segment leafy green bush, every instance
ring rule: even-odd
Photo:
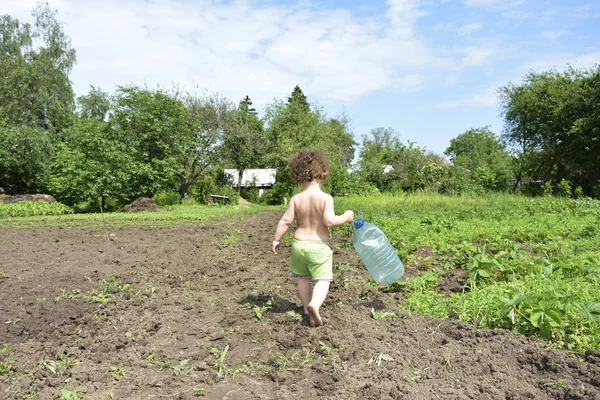
[[[49,203],[38,201],[24,201],[10,204],[4,204],[0,203],[0,216],[4,214],[10,217],[25,217],[38,216],[57,215],[72,214],[73,210],[69,207],[59,202]]]
[[[546,196],[550,196],[553,194],[553,190],[552,183],[549,181],[545,181],[543,187],[543,195]]]
[[[157,193],[154,197],[154,200],[158,205],[163,207],[176,205],[180,204],[181,201],[179,193],[171,190],[168,190]]]
[[[568,180],[563,179],[558,183],[557,187],[557,191],[559,196],[568,198],[571,197],[571,188]]]

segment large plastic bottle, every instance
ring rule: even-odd
[[[364,264],[375,281],[380,285],[388,285],[393,283],[402,277],[404,273],[404,267],[395,250],[383,232],[378,227],[360,218],[354,222],[355,230],[353,236],[353,243],[355,248]]]

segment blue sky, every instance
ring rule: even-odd
[[[296,84],[300,85],[311,102],[318,103],[332,117],[343,112],[350,120],[357,140],[374,127],[393,127],[405,142],[409,140],[440,154],[448,147],[450,140],[471,127],[490,126],[495,133],[502,133],[496,90],[510,81],[517,82],[529,71],[544,72],[554,67],[562,70],[568,62],[583,69],[600,63],[600,3],[596,0],[403,0],[293,1],[289,0],[225,1],[197,0],[107,0],[101,1],[49,0],[50,6],[56,8],[77,51],[78,63],[71,76],[77,94],[86,93],[90,84],[112,93],[116,86],[131,83],[170,88],[174,82],[189,90],[195,87],[219,93],[235,102],[249,94],[260,110],[275,99],[287,97]],[[36,0],[2,0],[0,12],[28,21]]]

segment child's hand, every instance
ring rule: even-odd
[[[352,210],[348,210],[346,211],[345,211],[344,215],[346,218],[346,222],[352,223],[354,220],[354,212]]]
[[[280,245],[280,241],[273,241],[272,244],[272,252],[276,255],[277,255],[277,251],[276,250],[279,245]]]

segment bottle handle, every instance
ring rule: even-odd
[[[354,221],[352,222],[352,226],[357,229],[363,226],[365,222],[362,214],[363,213],[358,210],[353,210],[355,217]],[[356,217],[358,214],[358,219],[356,219]]]

